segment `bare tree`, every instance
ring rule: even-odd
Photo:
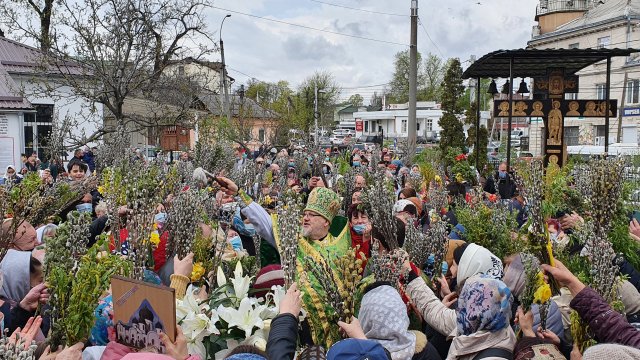
[[[0,2],[0,24],[6,26],[9,33],[14,34],[22,40],[30,39],[38,42],[39,46],[42,51],[48,51],[51,41],[53,35],[51,30],[54,25],[55,19],[54,15],[59,3],[54,0],[11,0]],[[35,23],[33,19],[38,19]]]
[[[51,93],[61,87],[70,87],[73,95],[83,98],[93,106],[100,103],[106,112],[116,120],[114,126],[106,127],[99,124],[96,131],[72,140],[69,146],[96,141],[119,126],[136,129],[160,125],[158,117],[153,114],[147,117],[143,114],[128,114],[125,110],[125,99],[141,98],[172,106],[175,114],[171,116],[176,123],[187,118],[194,104],[194,99],[201,91],[200,83],[195,79],[169,74],[167,68],[187,58],[197,62],[216,50],[207,30],[204,11],[210,4],[210,0],[161,0],[157,1],[131,0],[59,0],[56,6],[65,16],[58,19],[59,34],[51,39],[48,56],[43,56],[43,71],[54,76],[42,86],[35,86],[32,91],[36,93]],[[166,116],[161,119],[164,126],[171,123]],[[211,45],[203,45],[202,41]]]

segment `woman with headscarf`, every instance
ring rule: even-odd
[[[446,360],[497,359],[511,359],[516,341],[515,335],[510,326],[511,310],[511,293],[508,287],[502,281],[486,276],[474,276],[468,280],[462,290],[458,299],[458,309],[456,319],[457,336],[453,340]]]
[[[8,165],[5,170],[5,174],[4,175],[0,180],[1,180],[0,184],[6,186],[10,184],[15,185],[21,182],[22,178],[22,175],[18,174],[15,169],[16,168],[12,165]]]
[[[446,306],[433,292],[415,270],[410,270],[408,284],[405,291],[425,320],[432,328],[441,334],[450,337],[457,336],[456,311]],[[477,275],[486,275],[495,279],[501,279],[503,274],[502,262],[488,250],[476,244],[464,244],[453,250],[454,258],[449,270],[457,282],[457,288],[461,289],[468,278]]]
[[[36,230],[28,221],[21,221],[14,230],[14,219],[5,219],[2,224],[2,228],[0,232],[3,235],[13,232],[13,240],[8,244],[8,248],[20,251],[31,251],[39,244]]]
[[[352,325],[356,326],[360,324],[365,337],[379,343],[389,351],[393,360],[408,360],[439,359],[436,349],[428,342],[426,336],[421,332],[408,330],[410,321],[405,304],[397,290],[388,284],[384,283],[375,283],[367,289],[361,303],[359,314],[359,321],[354,321]],[[350,328],[347,324],[341,323],[341,327]]]

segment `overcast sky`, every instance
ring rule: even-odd
[[[215,0],[216,7],[325,30],[392,42],[397,44],[384,43],[347,37],[300,28],[231,12],[232,17],[225,21],[222,33],[225,46],[225,55],[230,75],[237,80],[236,84],[245,83],[250,76],[265,81],[288,80],[294,88],[305,78],[317,70],[330,71],[345,90],[344,96],[354,92],[362,93],[366,102],[374,90],[381,91],[381,86],[352,90],[348,88],[388,83],[392,75],[394,54],[407,48],[409,41],[410,19],[410,0],[321,0],[324,2],[377,12],[406,15],[396,16],[346,9],[310,0]],[[424,55],[431,52],[444,58],[457,57],[464,62],[472,55],[481,56],[496,49],[525,47],[531,35],[537,0],[420,0],[419,15],[424,27],[418,27],[418,49]],[[211,30],[217,32],[222,18],[229,12],[214,8],[208,12]]]

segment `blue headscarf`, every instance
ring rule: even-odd
[[[511,293],[506,284],[499,280],[485,276],[477,276],[467,280],[458,299],[457,324],[458,333],[462,335],[469,335],[482,330],[493,332],[503,329],[508,326],[511,314]]]

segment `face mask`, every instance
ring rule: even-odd
[[[354,167],[360,167],[360,165],[361,165],[359,161],[354,161],[353,164]]]
[[[502,180],[503,179],[507,178],[507,174],[506,171],[499,171],[499,176]]]
[[[358,225],[353,225],[352,228],[354,231],[356,233],[360,235],[364,233],[365,230],[367,225],[365,224],[356,224]]]
[[[237,251],[242,250],[242,245],[241,238],[238,236],[233,236],[229,241],[229,242],[232,246],[233,250]]]
[[[93,209],[93,205],[90,203],[84,203],[76,206],[76,210],[81,213],[86,213],[84,212],[91,213]]]
[[[246,159],[247,158],[247,154],[245,153],[243,153],[242,156],[243,159]]]
[[[233,221],[233,227],[240,233],[247,236],[253,236],[255,233],[255,228],[250,224],[245,224],[242,220],[240,216],[238,215],[239,216],[234,216]]]
[[[159,212],[161,213],[157,213],[154,217],[154,222],[159,223],[164,223],[166,222],[167,214],[163,212]]]
[[[325,157],[325,161],[328,162],[330,161],[330,158],[329,157]]]
[[[557,242],[558,236],[559,236],[558,232],[555,232],[550,234],[550,238],[553,242]]]
[[[295,162],[289,162],[288,165],[288,167],[294,168],[295,166]]]
[[[325,167],[324,169],[323,167],[323,173],[326,175],[330,173],[329,169]]]

